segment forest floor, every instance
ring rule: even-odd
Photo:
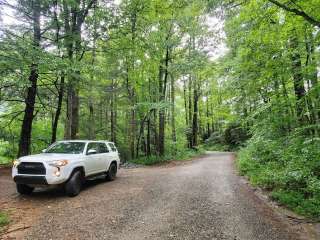
[[[72,198],[66,197],[61,190],[38,191],[30,196],[19,196],[10,177],[10,169],[0,169],[0,209],[8,213],[11,219],[11,223],[0,235],[0,239],[120,239],[126,240],[159,239],[182,239],[253,240],[258,239],[265,240],[282,239],[280,240],[317,239],[314,229],[316,225],[297,221],[293,218],[287,217],[262,194],[250,186],[244,178],[238,176],[235,167],[233,153],[224,153],[212,152],[200,157],[186,162],[172,162],[165,165],[130,169],[120,169],[118,178],[112,182],[97,180],[89,182],[79,196]]]

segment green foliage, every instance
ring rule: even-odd
[[[9,219],[9,215],[8,217],[7,213],[0,211],[0,229],[8,224],[9,224],[10,220]]]
[[[6,159],[14,159],[18,151],[22,121],[25,114],[25,103],[29,85],[30,67],[36,59],[38,64],[37,90],[32,121],[31,153],[37,153],[48,146],[51,142],[57,110],[61,109],[57,132],[57,140],[68,138],[93,139],[105,139],[116,142],[123,160],[146,155],[157,155],[161,151],[159,145],[165,145],[165,154],[174,156],[180,150],[186,148],[191,135],[196,135],[196,145],[202,143],[198,139],[211,129],[204,131],[204,125],[213,121],[215,116],[209,116],[209,112],[220,108],[216,100],[224,95],[219,91],[216,73],[217,66],[209,59],[208,42],[213,35],[207,23],[207,2],[203,0],[199,1],[171,1],[125,0],[120,3],[115,1],[105,4],[100,1],[85,0],[80,2],[74,1],[44,1],[39,13],[42,20],[41,29],[40,48],[34,48],[32,31],[35,25],[30,19],[23,24],[16,21],[6,27],[0,37],[0,96],[0,139],[9,144],[7,150],[0,153]],[[26,14],[36,10],[34,5],[23,5],[18,1],[11,6],[23,17],[29,19]],[[219,119],[229,116],[229,108],[223,105]],[[72,29],[74,19],[80,29]],[[197,128],[193,128],[193,118],[197,118]],[[185,103],[190,107],[190,113],[185,108]],[[74,130],[72,137],[70,133],[71,124]],[[63,97],[59,91],[63,88]],[[193,114],[195,107],[198,112]],[[208,109],[211,104],[214,109]]]
[[[240,148],[248,140],[249,136],[248,130],[247,130],[240,124],[236,122],[232,122],[228,124],[225,125],[223,130],[219,132],[213,132],[205,141],[205,143],[206,149],[210,150],[219,151],[234,151]]]
[[[320,206],[320,198],[318,197],[305,198],[304,193],[302,192],[296,191],[290,190],[292,191],[284,190],[276,190],[272,192],[272,197],[273,199],[278,201],[282,204],[286,206],[300,214],[307,216],[312,217],[319,220]]]
[[[174,155],[172,154],[167,154],[163,156],[150,156],[140,157],[132,160],[130,161],[137,164],[148,165],[152,165],[165,163],[171,161],[180,161],[189,160],[194,157],[201,155],[205,153],[205,151],[200,145],[196,150],[190,149],[182,149]]]
[[[248,143],[247,148],[243,148],[239,154],[239,158],[237,163],[241,174],[248,176],[253,184],[271,190],[273,198],[281,203],[303,215],[318,218],[320,217],[320,176],[319,172],[320,166],[319,160],[320,156],[320,141],[316,139],[312,139],[306,140],[305,136],[290,136],[280,139],[268,139],[255,135]]]
[[[271,190],[273,198],[293,210],[304,215],[316,218],[320,218],[319,192],[320,178],[319,103],[320,99],[319,84],[319,72],[316,68],[319,64],[319,53],[311,47],[308,51],[305,46],[319,46],[319,34],[314,34],[315,24],[310,21],[274,4],[269,1],[251,0],[246,2],[232,1],[242,3],[236,8],[230,8],[225,11],[227,17],[225,27],[229,52],[221,61],[222,67],[220,74],[225,79],[224,83],[225,91],[232,95],[223,102],[232,105],[231,111],[235,116],[237,122],[241,123],[242,129],[232,125],[224,124],[224,137],[229,145],[237,145],[241,146],[237,163],[240,173],[249,177],[252,184]],[[320,15],[311,9],[316,6],[320,8],[319,1],[311,1],[301,0],[294,3],[279,1],[289,8],[298,8],[318,20]],[[212,7],[222,1],[210,1]]]
[[[10,156],[10,143],[6,141],[0,141],[0,166],[1,164],[6,165],[12,162],[12,159],[9,157],[7,156]]]
[[[229,146],[230,149],[234,149],[238,148],[246,142],[249,138],[249,134],[247,129],[246,129],[240,124],[236,122],[234,122],[227,125],[225,130],[224,133],[224,140],[225,144]]]

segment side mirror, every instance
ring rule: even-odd
[[[89,149],[89,152],[88,150],[87,155],[92,155],[97,153],[98,152],[94,149]]]
[[[42,153],[46,153],[47,149],[43,149],[42,152]]]

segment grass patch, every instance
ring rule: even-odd
[[[0,212],[0,229],[7,225],[8,223],[9,225],[10,220],[9,222],[9,218],[7,214],[3,212]]]
[[[129,161],[136,164],[147,165],[152,165],[164,163],[172,161],[181,161],[188,160],[194,157],[201,155],[205,153],[205,150],[201,147],[195,150],[188,149],[184,151],[180,151],[175,154],[167,154],[163,156],[156,156],[154,155],[147,157],[148,156],[142,157],[137,158],[135,159]]]

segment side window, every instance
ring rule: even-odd
[[[99,147],[99,153],[108,153],[109,151],[109,150],[105,143],[98,143]]]
[[[87,154],[88,156],[89,150],[95,150],[97,155],[98,152],[99,154],[99,147],[98,143],[89,143],[87,147],[86,155]]]
[[[109,146],[113,152],[117,152],[117,149],[113,143],[108,143]]]

